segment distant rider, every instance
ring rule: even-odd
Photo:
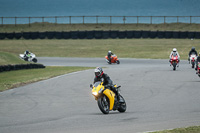
[[[176,48],[173,48],[173,52],[172,50],[171,53],[169,57],[170,58],[169,62],[171,62],[172,54],[174,56],[178,56],[178,61],[177,68],[179,66],[180,58],[180,56]],[[170,65],[171,67],[171,64]]]
[[[197,58],[196,62],[196,66],[195,70],[197,70],[198,62],[200,62],[200,53],[199,51],[199,56]]]
[[[111,56],[114,55],[111,51],[110,52],[109,50],[107,55],[109,60],[109,63],[111,63]]]
[[[30,53],[27,49],[24,53],[24,59],[28,59]]]
[[[188,60],[190,64],[190,56],[194,54],[194,55],[198,56],[198,54],[196,50],[195,51],[195,47],[192,47],[188,55]]]
[[[96,67],[95,72],[95,76],[93,84],[94,83],[99,81],[103,81],[103,83],[104,87],[109,89],[113,91],[117,96],[118,101],[119,100],[119,96],[118,89],[115,87],[114,86],[112,81],[108,75],[104,73],[102,68],[100,67]]]

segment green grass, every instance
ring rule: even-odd
[[[51,23],[44,23],[44,25],[41,23],[34,23],[29,26],[28,24],[21,24],[14,26],[16,25],[7,25],[1,26],[0,31],[1,32],[23,32],[21,31],[28,32],[32,32],[37,31],[41,32],[48,31],[81,31],[100,30],[105,30],[103,31],[112,30],[117,30],[121,31],[128,30],[149,30],[153,31],[157,30],[162,31],[200,31],[200,24],[195,24],[179,23],[161,24],[56,24],[58,25]]]
[[[200,39],[189,40],[191,39],[102,39],[98,40],[94,39],[90,40],[85,39],[83,40],[78,39],[76,40],[71,39],[67,40],[59,40],[55,39],[51,40],[46,39],[42,40],[38,39],[39,40],[27,40],[21,39],[19,40],[0,40],[0,48],[1,46],[0,52],[6,52],[11,54],[17,56],[22,53],[26,50],[29,50],[34,53],[39,57],[46,57],[44,56],[51,57],[104,57],[107,53],[108,50],[110,50],[116,54],[117,54],[119,58],[139,58],[162,59],[168,59],[170,53],[174,47],[176,47],[182,59],[187,59],[188,54],[190,50],[194,45],[197,51],[200,51]],[[0,64],[2,64],[2,59],[0,59]]]
[[[16,54],[5,52],[1,52],[0,50],[0,65],[15,64],[24,64],[25,62],[20,59],[19,58]]]
[[[162,131],[150,132],[153,133],[200,133],[200,126],[190,126],[192,127],[182,128],[178,128],[171,130],[166,130]]]
[[[73,72],[78,71],[89,69],[92,69],[89,67],[59,67],[55,66],[48,67],[48,66],[44,69],[30,69],[14,71],[4,72],[0,73],[0,91],[2,91],[16,87],[17,87],[38,81],[48,79],[56,76],[65,74]]]

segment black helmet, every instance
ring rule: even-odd
[[[26,50],[26,54],[30,53],[28,52],[30,51]]]
[[[103,69],[100,67],[96,67],[95,71],[94,69],[95,73],[95,76],[98,77],[102,76],[103,72]]]
[[[192,47],[191,50],[194,51],[195,51],[195,47]]]

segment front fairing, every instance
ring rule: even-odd
[[[99,82],[101,81],[97,82],[93,85],[92,92],[92,94],[95,98],[96,99],[101,95],[104,89],[103,82]]]

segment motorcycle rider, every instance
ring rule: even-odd
[[[111,56],[114,55],[111,51],[110,52],[109,50],[107,55],[109,60],[109,63],[111,63]]]
[[[24,59],[27,60],[28,60],[28,56],[30,53],[27,49],[24,53]]]
[[[199,56],[197,58],[196,62],[196,66],[195,70],[197,70],[198,62],[200,62],[200,53],[199,51]]]
[[[93,83],[97,82],[98,81],[103,81],[103,84],[105,88],[108,88],[113,91],[116,95],[118,100],[119,100],[119,97],[118,88],[114,87],[113,83],[109,76],[102,71],[104,70],[100,67],[96,67],[95,71],[94,69],[95,75],[94,82]]]
[[[188,55],[188,60],[190,64],[190,56],[193,54],[197,56],[198,56],[198,54],[196,50],[195,51],[195,47],[192,47]]]
[[[176,56],[177,54],[178,58],[178,62],[177,67],[179,67],[180,57],[180,56],[176,48],[173,48],[173,52],[172,50],[171,53],[169,57],[171,59],[168,61],[171,62],[171,60],[172,55],[175,55]],[[170,66],[171,66],[171,63],[170,62]]]

